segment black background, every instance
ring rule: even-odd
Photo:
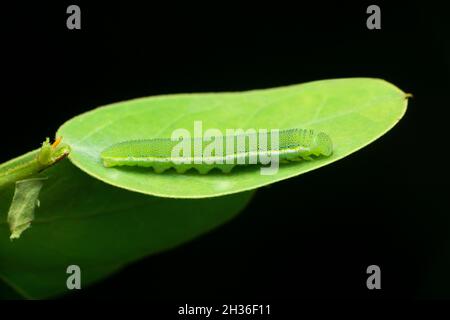
[[[401,298],[450,296],[450,217],[445,210],[447,186],[443,171],[445,167],[447,95],[449,88],[449,54],[446,11],[438,4],[406,2],[381,3],[382,30],[368,30],[366,8],[372,2],[298,2],[295,6],[281,3],[244,5],[238,2],[212,2],[204,4],[166,2],[143,5],[136,2],[104,3],[55,1],[51,3],[20,4],[2,9],[5,25],[2,38],[3,70],[1,145],[0,162],[35,148],[63,122],[84,111],[113,102],[149,95],[186,92],[230,91],[272,87],[328,78],[367,76],[383,78],[414,94],[405,117],[391,132],[362,150],[338,162],[307,174],[259,190],[252,202],[237,218],[208,234],[173,250],[143,259],[104,281],[69,295],[65,299],[102,298],[150,298],[154,301],[268,301],[307,298]],[[366,267],[372,264],[380,265],[382,273],[382,290],[369,291],[366,287]],[[82,14],[82,30],[66,29],[66,7],[78,3]]]

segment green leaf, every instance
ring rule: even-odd
[[[69,120],[57,131],[72,148],[69,158],[77,166],[89,174],[109,184],[142,193],[164,197],[185,198],[214,197],[253,189],[307,172],[331,163],[360,149],[380,137],[395,125],[406,111],[407,95],[395,86],[383,80],[368,78],[351,78],[319,81],[272,89],[233,93],[184,94],[150,97],[117,103],[93,110]],[[203,120],[203,130],[216,127],[224,132],[228,128],[281,129],[297,127],[315,129],[326,132],[333,140],[334,152],[331,157],[305,162],[282,165],[276,175],[261,175],[259,168],[252,166],[235,169],[229,176],[216,171],[203,176],[193,172],[181,175],[173,171],[157,174],[146,168],[105,168],[100,161],[100,152],[112,144],[126,140],[161,137],[170,137],[173,129],[186,128],[192,132],[194,120]]]
[[[10,288],[28,298],[43,298],[68,292],[66,285],[67,276],[66,270],[69,265],[78,265],[81,269],[81,280],[82,288],[93,282],[108,276],[130,262],[145,256],[171,248],[194,238],[222,224],[238,213],[252,197],[250,192],[223,197],[204,199],[177,199],[159,198],[127,191],[113,187],[89,176],[74,166],[67,159],[45,171],[46,180],[40,194],[40,206],[35,209],[35,218],[30,228],[17,241],[10,241],[6,214],[14,192],[14,184],[0,189],[0,293],[9,296],[12,291],[4,288]],[[20,163],[21,156],[13,161]]]

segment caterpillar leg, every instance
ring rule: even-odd
[[[201,165],[194,168],[199,172],[199,173],[203,175],[208,173],[208,172],[214,168],[214,166],[212,165]]]
[[[218,170],[219,169],[224,173],[230,173],[232,169],[233,169],[235,165],[233,164],[225,164],[221,165],[217,165]]]
[[[188,164],[189,165],[181,165],[183,164],[174,166],[175,169],[177,173],[183,174],[184,173],[192,167],[192,166]]]
[[[298,158],[306,160],[313,160],[313,158],[311,156],[314,154],[310,151],[308,150],[303,152],[298,155]]]
[[[169,166],[171,165],[165,164],[154,164],[153,167],[155,173],[162,173],[171,167]]]

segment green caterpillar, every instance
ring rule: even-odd
[[[214,142],[215,149],[210,145],[202,146],[202,138],[176,139],[162,138],[125,141],[109,146],[100,154],[105,167],[126,166],[152,167],[156,173],[161,173],[168,169],[173,168],[179,173],[183,173],[192,168],[196,169],[200,174],[207,174],[212,168],[217,168],[226,173],[230,172],[236,165],[260,164],[264,165],[275,162],[284,162],[304,160],[311,160],[315,157],[324,156],[331,156],[333,148],[331,138],[325,133],[306,129],[292,128],[294,129],[276,130],[276,136],[273,130],[264,140],[264,134],[252,133],[217,136]],[[196,155],[195,151],[199,144],[201,153]],[[181,147],[185,147],[181,156],[179,151]]]

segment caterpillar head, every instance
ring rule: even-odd
[[[329,156],[332,154],[333,148],[332,142],[330,137],[325,133],[324,132],[320,132],[315,135],[315,137],[313,143],[312,150],[316,150],[317,153],[325,156]]]

